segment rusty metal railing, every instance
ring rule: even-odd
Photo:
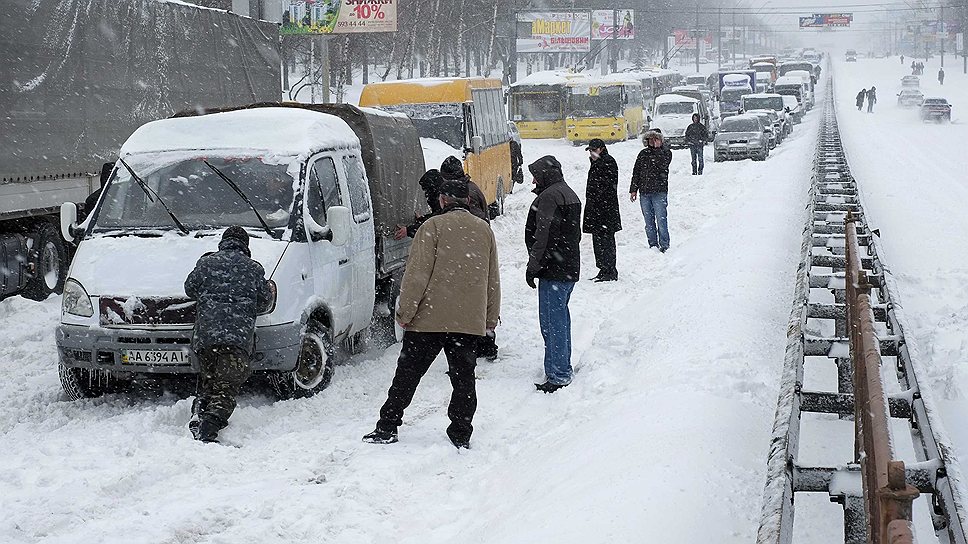
[[[847,299],[846,304],[851,354],[854,371],[855,456],[861,467],[864,501],[868,527],[868,542],[872,544],[913,544],[912,515],[912,501],[920,495],[917,489],[907,484],[904,463],[894,458],[893,442],[889,427],[890,411],[881,373],[881,355],[876,331],[871,294],[872,286],[868,283],[867,274],[862,265],[857,230],[857,219],[849,212],[846,222]]]

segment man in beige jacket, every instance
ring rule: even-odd
[[[457,448],[467,448],[473,428],[472,421],[477,403],[475,383],[476,348],[481,336],[497,327],[500,309],[500,285],[496,241],[488,223],[470,213],[467,183],[448,181],[442,184],[440,198],[441,212],[425,222],[415,234],[401,288],[396,320],[405,330],[397,368],[375,430],[363,437],[364,442],[386,444],[396,442],[404,411],[411,402],[418,383],[442,349],[447,358],[453,391],[448,412],[451,422],[446,434]]]

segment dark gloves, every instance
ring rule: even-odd
[[[536,288],[535,277],[534,275],[527,271],[526,276],[526,281],[529,287],[533,289],[535,289]]]

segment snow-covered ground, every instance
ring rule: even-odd
[[[851,169],[858,182],[870,226],[881,231],[881,256],[897,281],[900,303],[909,323],[905,335],[915,357],[928,369],[928,382],[944,412],[945,425],[961,459],[968,459],[968,428],[963,423],[968,411],[968,239],[968,173],[965,168],[965,153],[968,149],[968,75],[963,74],[961,60],[948,58],[944,86],[937,81],[938,57],[926,62],[920,90],[927,96],[944,96],[953,106],[953,123],[920,123],[916,109],[902,109],[895,104],[901,77],[910,74],[909,58],[903,66],[898,59],[860,59],[855,63],[835,62],[834,70],[838,117]],[[879,99],[872,114],[857,111],[853,101],[859,89],[875,85]]]
[[[555,395],[536,394],[532,382],[541,377],[542,346],[537,323],[536,294],[524,282],[523,226],[532,195],[522,187],[507,198],[507,213],[492,224],[499,241],[504,295],[498,361],[477,367],[479,402],[471,451],[457,452],[444,435],[450,386],[441,360],[428,372],[406,417],[398,445],[364,445],[359,438],[372,429],[392,375],[399,345],[360,356],[337,369],[332,387],[314,398],[276,403],[259,391],[246,393],[223,436],[233,447],[196,444],[186,430],[191,400],[174,395],[117,395],[77,403],[64,400],[57,378],[53,329],[58,320],[59,298],[38,303],[15,297],[0,304],[0,543],[38,542],[427,543],[751,542],[759,516],[768,441],[772,424],[820,111],[816,111],[764,162],[713,163],[707,148],[706,176],[690,176],[689,153],[675,150],[670,185],[671,250],[664,255],[648,250],[638,205],[629,203],[625,191],[639,141],[609,146],[619,163],[624,230],[618,234],[619,283],[580,282],[573,297],[575,382]],[[563,162],[566,179],[583,198],[588,154],[564,141],[524,141],[525,164],[550,153]],[[583,277],[595,275],[590,239],[583,240]],[[960,288],[954,277],[937,283]]]

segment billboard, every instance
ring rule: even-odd
[[[682,49],[696,49],[696,39],[691,31],[683,29],[675,29],[673,33],[675,47]],[[701,37],[701,40],[706,48],[712,47],[712,34],[708,33],[704,33]]]
[[[799,17],[799,26],[801,29],[806,28],[819,28],[842,27],[849,27],[852,20],[852,13],[832,13],[828,14],[816,14],[806,17]]]
[[[615,25],[613,19],[613,13],[617,12],[619,22],[617,39],[622,39],[629,40],[634,39],[634,10],[628,9],[621,9],[617,10],[592,10],[591,38],[594,40],[601,39],[610,39],[615,37],[614,30]]]
[[[591,28],[591,14],[587,11],[565,12],[517,12],[517,33],[516,44],[518,53],[547,52],[590,52]]]
[[[393,32],[397,30],[397,4],[399,0],[305,0],[291,2],[284,9],[280,34],[333,34],[350,33]]]

